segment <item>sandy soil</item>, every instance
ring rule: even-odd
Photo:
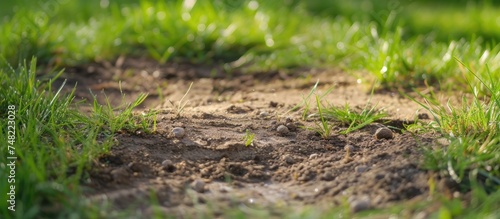
[[[244,212],[264,210],[279,218],[282,213],[291,209],[299,210],[306,205],[328,208],[348,204],[353,212],[389,206],[404,201],[419,201],[429,196],[428,180],[431,174],[421,168],[422,147],[431,144],[436,137],[431,134],[414,134],[404,129],[404,124],[409,124],[418,117],[428,122],[428,115],[420,111],[417,105],[395,92],[377,92],[371,97],[369,87],[340,71],[307,69],[297,70],[292,73],[273,72],[251,75],[233,73],[228,76],[219,66],[199,66],[184,64],[168,64],[160,65],[152,61],[141,59],[120,58],[114,63],[103,62],[90,65],[67,69],[68,85],[78,84],[76,95],[80,98],[90,98],[89,89],[103,101],[103,90],[115,106],[121,102],[121,93],[127,94],[126,100],[131,100],[142,92],[151,94],[140,109],[155,109],[159,112],[156,134],[145,134],[140,131],[133,133],[121,133],[116,136],[118,144],[107,154],[95,159],[89,178],[85,179],[85,198],[97,203],[109,202],[117,209],[135,209],[144,213],[145,218],[151,215],[151,194],[155,194],[162,211],[180,218],[194,217],[197,212],[210,212],[215,216],[220,216],[228,209],[238,209]],[[318,93],[325,92],[331,85],[336,87],[323,100],[340,107],[347,103],[355,110],[364,107],[371,98],[371,104],[377,104],[377,108],[386,110],[389,115],[387,119],[346,135],[338,134],[347,127],[335,126],[332,135],[326,139],[302,127],[315,127],[314,121],[303,121],[299,112],[288,112],[292,107],[301,102],[313,87],[319,79]],[[186,92],[192,81],[193,85],[185,99],[189,101],[179,117],[175,106]],[[390,127],[394,136],[387,138],[376,138],[374,134],[381,127]],[[246,147],[243,139],[247,130],[256,135],[252,145]],[[182,128],[185,133],[176,137],[173,128]]]

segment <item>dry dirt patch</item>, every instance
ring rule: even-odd
[[[164,212],[187,218],[192,212],[211,211],[216,217],[229,208],[251,211],[265,209],[278,215],[283,212],[276,210],[312,204],[329,207],[350,203],[353,211],[386,206],[402,201],[419,199],[428,195],[428,173],[419,167],[422,157],[421,146],[429,144],[434,140],[432,135],[417,136],[394,128],[394,139],[375,139],[374,132],[384,124],[373,124],[358,131],[345,135],[337,134],[346,127],[335,127],[333,136],[325,139],[301,127],[312,127],[315,123],[301,120],[299,112],[284,114],[292,107],[302,101],[318,79],[320,92],[335,84],[335,90],[324,98],[331,104],[340,106],[349,101],[350,107],[364,107],[369,99],[390,114],[390,126],[402,128],[404,123],[414,119],[418,108],[416,104],[396,94],[387,92],[371,96],[364,85],[356,83],[356,79],[337,71],[302,70],[292,75],[276,73],[249,75],[235,74],[231,77],[223,76],[221,68],[213,67],[172,64],[160,65],[147,60],[120,59],[115,63],[99,64],[71,69],[68,77],[79,84],[77,95],[85,99],[89,89],[97,93],[103,89],[108,96],[119,95],[116,81],[122,81],[121,90],[133,98],[138,92],[148,92],[152,94],[144,107],[159,109],[157,133],[149,135],[140,132],[117,135],[118,144],[107,154],[95,160],[89,179],[84,185],[86,198],[94,202],[108,201],[119,209],[136,208],[147,214],[151,213],[151,193],[155,195]],[[192,81],[194,85],[187,97],[188,104],[179,118],[171,103],[181,99]],[[247,130],[255,134],[253,145],[245,147],[243,139]],[[183,128],[186,133],[181,137],[173,135],[172,130],[178,127]],[[288,132],[277,130],[280,125],[287,126]]]

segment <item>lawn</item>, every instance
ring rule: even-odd
[[[143,83],[156,86],[132,98],[123,96],[122,104],[113,104],[117,97],[99,99],[92,92],[86,102],[80,100],[79,84],[71,82],[77,78],[94,79],[77,70],[125,60],[146,60],[164,68],[172,66],[186,66],[193,69],[206,68],[215,82],[234,79],[247,86],[245,77],[263,78],[267,75],[275,75],[309,85],[302,95],[290,91],[287,99],[295,101],[270,115],[260,112],[258,121],[276,120],[280,138],[316,132],[320,138],[308,138],[320,145],[361,135],[373,124],[384,123],[401,136],[411,136],[418,142],[431,134],[432,143],[418,145],[423,158],[417,161],[419,170],[453,184],[445,189],[431,176],[427,181],[426,198],[407,207],[408,199],[354,213],[347,200],[327,210],[306,206],[298,212],[265,210],[257,213],[234,208],[223,210],[222,217],[244,218],[263,217],[312,218],[398,216],[407,217],[422,215],[434,218],[493,218],[500,213],[500,85],[500,5],[493,1],[365,1],[284,1],[237,1],[215,0],[155,1],[151,0],[129,1],[68,1],[62,0],[0,2],[0,138],[3,142],[0,151],[0,198],[0,218],[126,218],[143,217],[132,207],[121,209],[114,206],[96,205],[81,196],[90,197],[87,186],[104,159],[113,155],[130,140],[123,135],[138,135],[137,139],[167,137],[169,144],[178,144],[167,130],[171,125],[195,123],[188,108],[205,92],[196,77],[186,76],[180,97],[172,101],[162,89],[174,81],[155,79]],[[363,104],[338,103],[330,95],[336,96],[339,85],[332,86],[323,81],[317,82],[300,73],[319,69],[338,73],[330,77],[351,77],[354,85],[367,88],[360,91],[369,99]],[[429,115],[429,120],[414,119],[397,127],[390,127],[396,114],[379,109],[389,106],[383,98],[386,93],[396,94]],[[259,130],[260,122],[246,124],[239,138],[245,149],[258,148],[266,132]],[[154,207],[152,217],[163,218],[162,204],[152,195],[148,199]],[[146,106],[147,94],[163,102],[162,107]],[[192,217],[221,217],[212,208]],[[295,113],[298,127],[284,120]],[[164,120],[163,111],[170,107],[174,115]],[[286,165],[294,166],[298,159],[284,158]],[[245,113],[250,110],[238,106],[227,109]],[[217,93],[216,100],[224,100],[225,89]],[[231,103],[236,104],[252,101],[243,98]],[[129,79],[140,75],[124,71]],[[351,162],[350,152],[347,148],[346,162]],[[182,77],[182,73],[172,73],[174,78]],[[106,165],[120,165],[111,160]],[[238,91],[240,86],[229,87]]]

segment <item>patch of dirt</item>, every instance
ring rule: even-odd
[[[122,81],[122,89],[133,99],[140,91],[152,94],[143,107],[159,109],[157,133],[149,135],[141,133],[122,133],[116,137],[119,143],[111,149],[110,153],[96,159],[89,177],[84,184],[86,198],[94,203],[109,202],[117,209],[135,208],[146,216],[151,215],[151,194],[155,194],[162,211],[181,217],[189,217],[200,211],[211,211],[214,216],[221,215],[225,209],[238,209],[245,211],[264,209],[280,215],[279,209],[298,208],[307,205],[333,207],[349,202],[353,211],[382,207],[403,201],[419,200],[428,196],[428,173],[419,167],[422,156],[420,146],[430,144],[435,137],[431,135],[421,135],[417,137],[404,130],[404,125],[416,118],[429,118],[424,114],[417,115],[419,107],[409,100],[391,92],[377,93],[370,97],[369,88],[342,72],[329,70],[301,70],[289,75],[277,72],[264,74],[248,75],[236,73],[229,77],[218,67],[171,64],[160,65],[148,60],[120,58],[114,64],[104,63],[69,69],[70,84],[78,82],[77,95],[85,99],[89,89],[95,92],[103,89],[115,105],[120,94],[117,81]],[[334,127],[332,135],[325,140],[314,132],[301,127],[316,127],[314,122],[301,120],[301,112],[288,112],[291,108],[302,101],[312,88],[319,79],[318,93],[325,92],[331,85],[336,87],[323,99],[333,105],[342,106],[346,103],[355,109],[365,107],[368,101],[387,111],[390,115],[385,124],[376,123],[344,136],[338,133],[347,127]],[[376,130],[384,126],[393,127],[393,139],[378,139],[374,137]],[[189,101],[180,116],[175,105],[186,92],[192,81],[193,85],[185,100]],[[252,146],[244,146],[244,139],[246,129],[255,134]],[[176,139],[171,132],[176,126],[185,129],[185,136]],[[287,126],[289,132],[277,131],[279,125]]]

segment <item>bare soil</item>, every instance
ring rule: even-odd
[[[122,93],[127,94],[125,101],[130,101],[140,93],[151,94],[140,109],[158,109],[157,132],[153,134],[145,134],[141,131],[117,134],[117,144],[109,153],[95,159],[89,178],[84,183],[86,199],[96,203],[108,202],[116,209],[133,209],[143,213],[145,218],[152,215],[152,201],[156,200],[162,211],[179,218],[195,217],[200,212],[208,213],[221,218],[228,209],[236,209],[248,213],[263,210],[278,218],[291,209],[299,211],[306,206],[314,206],[321,209],[349,205],[352,211],[381,208],[408,201],[417,202],[429,196],[429,173],[421,168],[422,148],[431,144],[436,136],[429,134],[416,135],[404,130],[405,124],[410,124],[417,116],[424,120],[429,119],[426,114],[418,114],[419,106],[395,92],[380,92],[370,95],[369,87],[343,72],[335,70],[301,69],[289,73],[275,72],[248,75],[240,73],[226,74],[221,66],[198,66],[190,64],[159,64],[149,60],[125,58],[121,57],[113,63],[104,62],[68,69],[66,77],[70,85],[78,84],[76,95],[80,98],[90,98],[90,90],[103,102],[105,98],[104,93],[114,105],[120,105]],[[299,112],[288,112],[291,108],[302,101],[312,88],[319,79],[318,93],[324,92],[334,84],[335,89],[323,99],[332,105],[343,106],[346,102],[354,109],[364,108],[368,101],[389,113],[387,119],[346,135],[338,134],[347,127],[338,125],[333,128],[333,134],[325,140],[315,132],[302,127],[316,127],[315,122],[302,120]],[[374,136],[376,129],[387,126],[392,129],[394,136],[388,139],[378,139]],[[184,99],[189,101],[179,117],[176,105],[188,89],[192,81],[194,86]],[[246,129],[255,134],[253,145],[245,146],[244,139]],[[185,136],[177,137],[171,131],[178,126],[185,130]],[[279,125],[287,126],[288,133],[276,131]]]

